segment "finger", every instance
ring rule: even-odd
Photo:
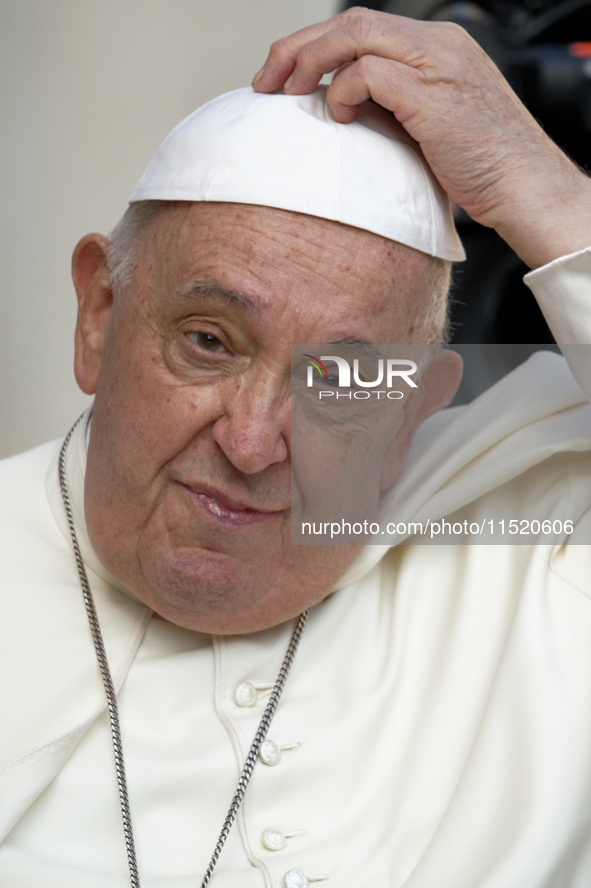
[[[338,28],[352,19],[359,16],[367,18],[372,17],[393,18],[389,15],[359,7],[354,7],[326,21],[304,28],[285,38],[280,39],[273,44],[264,65],[253,79],[253,87],[259,92],[272,92],[282,87],[295,68],[298,56],[304,48],[331,31]],[[339,66],[335,65],[323,74]]]
[[[340,19],[341,15],[324,22],[309,26],[273,43],[263,66],[253,79],[252,85],[259,92],[273,92],[281,87],[291,74],[296,64],[297,58],[303,48],[328,32],[335,27],[335,19]]]
[[[415,72],[405,64],[376,56],[364,55],[361,59],[343,68],[330,85],[327,92],[327,99],[334,117],[339,123],[346,123],[353,120],[361,103],[370,99],[393,113],[402,124],[408,123],[409,115],[409,108],[415,110],[418,106],[418,78]]]
[[[338,76],[341,72],[345,70],[349,65],[353,63],[354,62],[347,62],[337,68],[334,73],[333,76],[334,77]]]
[[[284,89],[291,94],[304,94],[314,90],[323,75],[365,55],[372,55],[399,62],[418,68],[433,63],[434,48],[439,49],[440,40],[433,39],[444,35],[441,30],[434,36],[432,27],[441,28],[443,23],[419,23],[396,16],[375,13],[371,15],[360,15],[352,16],[337,27],[333,27],[302,47],[296,57],[293,71]]]

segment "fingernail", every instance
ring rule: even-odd
[[[284,86],[284,92],[288,92],[292,84],[293,80],[293,74],[285,81]]]
[[[261,79],[265,68],[265,66],[263,66],[255,75],[252,81],[252,86],[256,86]]]

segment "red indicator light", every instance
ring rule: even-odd
[[[569,49],[571,54],[576,57],[580,58],[584,58],[591,57],[591,41],[578,41],[570,44]]]

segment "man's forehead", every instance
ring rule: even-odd
[[[207,265],[228,266],[238,260],[246,264],[252,272],[264,273],[265,267],[272,256],[276,266],[299,266],[306,272],[324,278],[338,270],[356,277],[372,277],[388,267],[394,277],[404,276],[408,268],[415,274],[428,269],[431,259],[421,252],[373,233],[336,222],[290,211],[260,206],[220,202],[176,202],[164,205],[147,232],[147,259],[162,259],[168,273],[174,270],[191,275],[195,267],[205,264],[196,283],[210,286],[213,280],[207,277]]]
[[[381,329],[370,337],[374,341],[405,341],[412,336],[417,312],[429,298],[431,267],[436,260],[416,250],[351,226],[274,208],[224,203],[179,202],[162,205],[136,257],[135,290],[152,292],[152,306],[158,303],[163,310],[214,309],[217,304],[244,318],[261,318],[271,310],[274,317],[279,304],[287,311],[280,323],[282,335],[295,334],[285,329],[285,319],[295,304],[307,312],[324,306],[327,325],[323,332],[315,331],[322,341],[340,341],[353,333],[356,340],[366,340],[365,321],[381,316]]]
[[[290,210],[260,205],[221,201],[150,201],[156,208],[147,230],[154,226],[154,237],[158,240],[165,236],[175,241],[179,236],[186,236],[188,240],[208,239],[222,241],[231,240],[240,229],[247,235],[273,237],[288,234],[312,245],[322,242],[344,243],[361,251],[381,252],[391,255],[395,252],[411,257],[421,252],[399,242],[366,230],[325,218]]]

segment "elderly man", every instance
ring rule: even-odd
[[[276,43],[251,92],[216,99],[173,131],[136,187],[130,209],[110,240],[90,234],[75,248],[73,274],[79,302],[75,370],[81,389],[96,396],[92,412],[62,442],[7,461],[2,468],[4,719],[0,797],[0,874],[2,886],[192,886],[305,888],[309,885],[474,888],[588,886],[591,873],[588,791],[591,787],[591,595],[589,533],[591,414],[587,399],[560,362],[540,365],[463,412],[433,416],[405,468],[401,465],[423,421],[448,403],[458,382],[458,362],[445,355],[427,368],[420,396],[407,402],[393,442],[368,438],[368,479],[383,502],[398,478],[402,514],[480,516],[508,505],[516,519],[533,503],[540,516],[572,521],[572,535],[524,546],[298,546],[290,544],[290,346],[295,343],[359,344],[432,342],[441,334],[448,261],[461,253],[439,185],[479,222],[495,227],[535,271],[528,278],[561,341],[576,342],[589,336],[591,184],[544,135],[479,48],[458,28],[354,10]],[[339,69],[327,94],[314,92],[322,73]],[[579,353],[572,366],[582,387],[588,383]],[[339,141],[342,156],[325,155],[330,139]],[[360,105],[370,97],[386,111]],[[544,392],[530,388],[541,373]]]

